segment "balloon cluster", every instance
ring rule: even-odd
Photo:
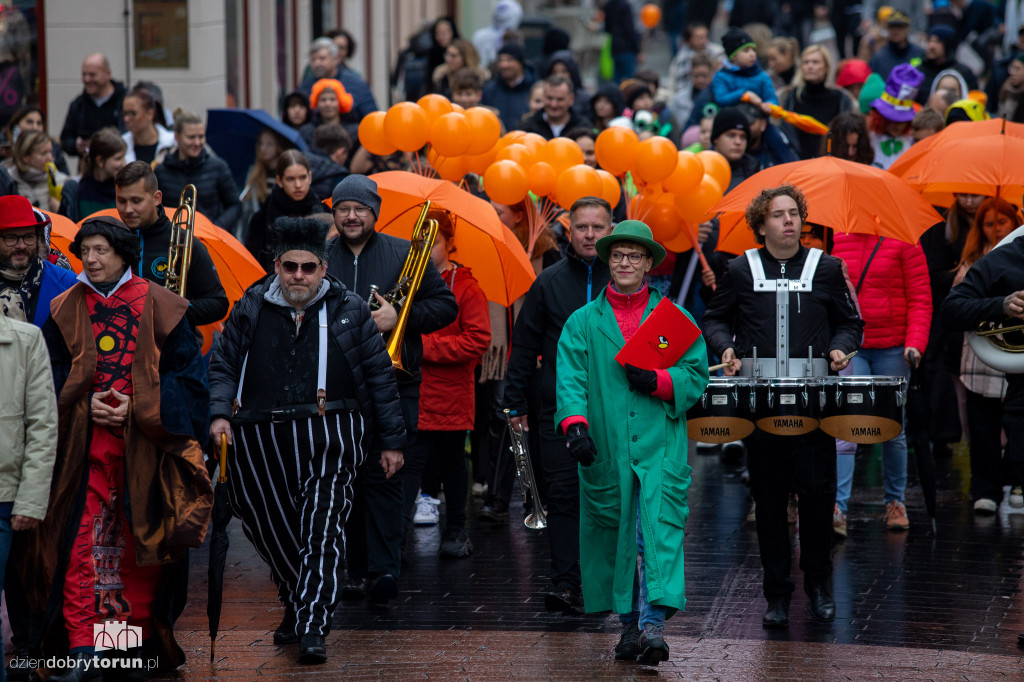
[[[671,251],[682,251],[692,247],[693,226],[705,221],[707,211],[721,199],[731,179],[731,171],[728,161],[718,152],[707,150],[696,153],[678,150],[666,137],[653,137],[640,141],[636,133],[629,128],[613,127],[600,132],[595,143],[595,155],[600,166],[622,180],[628,199],[627,216],[647,222],[658,241]],[[632,183],[626,182],[627,173]]]

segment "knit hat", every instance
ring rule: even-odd
[[[727,56],[730,60],[741,50],[747,47],[757,47],[750,35],[741,29],[737,28],[730,28],[723,38],[721,42]]]
[[[377,191],[377,183],[364,175],[352,174],[347,176],[336,185],[332,193],[332,206],[336,206],[343,201],[355,201],[364,205],[373,211],[375,218],[379,217],[380,206],[382,200]]]
[[[339,80],[328,78],[323,78],[316,81],[312,87],[310,97],[310,107],[315,109],[318,105],[318,101],[322,93],[326,89],[330,89],[334,91],[338,100],[341,114],[347,113],[352,110],[354,102],[353,96],[347,92],[343,84]]]
[[[912,121],[916,114],[914,106],[914,99],[920,86],[924,79],[924,74],[914,67],[908,64],[900,64],[893,68],[886,82],[885,88],[880,97],[871,102],[871,107],[877,110],[882,117],[889,121],[896,122],[907,122]]]
[[[749,140],[750,132],[750,125],[747,116],[737,107],[725,107],[720,110],[715,117],[712,126],[711,138],[712,142],[724,133],[730,130],[742,130]]]
[[[525,54],[522,46],[517,43],[505,43],[498,51],[498,56],[507,55],[511,57],[520,63],[525,65]]]
[[[646,248],[652,257],[655,268],[666,258],[666,250],[653,239],[653,234],[649,226],[639,220],[626,220],[618,223],[611,233],[598,240],[595,246],[599,258],[604,262],[608,262],[609,250],[612,244],[625,241],[634,242]]]
[[[870,67],[867,62],[859,59],[848,59],[841,63],[836,78],[836,85],[839,87],[847,87],[851,85],[862,84],[868,79],[872,72]]]
[[[81,243],[88,236],[101,235],[106,239],[115,253],[123,259],[127,265],[134,269],[138,265],[141,249],[138,235],[119,219],[112,216],[98,215],[84,220],[69,248],[75,257],[81,258]]]
[[[28,227],[36,227],[38,223],[30,201],[26,197],[19,195],[0,196],[0,231]]]
[[[956,30],[951,26],[944,24],[937,24],[929,30],[928,35],[930,37],[934,36],[943,44],[945,52],[946,59],[952,58],[954,54],[956,46]]]
[[[283,254],[292,250],[309,252],[321,260],[325,260],[326,244],[326,238],[330,227],[327,222],[313,218],[304,218],[282,217],[273,222],[272,231],[275,258],[279,258]]]

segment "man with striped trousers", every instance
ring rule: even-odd
[[[217,443],[223,434],[234,447],[227,469],[232,510],[242,521],[245,533],[270,568],[286,613],[273,638],[277,645],[299,642],[301,663],[323,663],[327,658],[324,640],[341,591],[337,578],[344,561],[344,524],[351,509],[353,479],[368,450],[382,453],[380,464],[389,478],[401,467],[405,433],[394,370],[366,303],[326,273],[325,244],[327,225],[313,219],[283,218],[276,221],[275,273],[252,285],[234,308],[210,363],[212,438]]]

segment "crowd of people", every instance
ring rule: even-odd
[[[650,665],[668,659],[664,621],[686,605],[682,554],[690,479],[685,415],[709,385],[708,367],[721,360],[732,377],[753,359],[788,353],[778,346],[776,282],[795,284],[787,339],[820,362],[824,372],[916,378],[929,422],[882,444],[884,529],[905,532],[908,446],[942,454],[965,437],[970,446],[972,505],[978,515],[997,512],[1006,485],[1010,507],[1024,508],[1024,383],[981,362],[963,338],[981,322],[1024,317],[1024,239],[989,254],[1024,219],[1006,198],[963,194],[915,244],[808,223],[807,199],[797,186],[767,187],[748,206],[745,218],[759,247],[738,255],[717,250],[719,221],[700,224],[698,249],[710,267],[694,278],[695,251],[668,252],[646,225],[600,197],[584,196],[533,236],[534,202],[491,206],[528,255],[537,278],[524,296],[508,307],[489,302],[470,268],[459,261],[460,234],[449,212],[431,209],[438,230],[412,304],[399,294],[410,242],[377,231],[384,200],[371,174],[420,164],[420,155],[374,156],[359,140],[359,123],[378,108],[371,87],[348,63],[358,47],[351,33],[339,28],[311,42],[308,68],[297,88],[281,97],[280,124],[305,141],[305,152],[269,126],[257,137],[241,190],[228,164],[209,147],[202,116],[169,108],[157,83],[120,84],[101,53],[82,61],[83,93],[71,103],[58,141],[45,134],[45,111],[30,106],[10,118],[0,182],[0,364],[13,389],[1,401],[3,442],[14,444],[0,469],[0,569],[16,651],[6,674],[23,680],[44,656],[70,656],[73,663],[50,680],[101,679],[93,626],[111,620],[142,629],[123,662],[128,680],[146,674],[131,662],[147,658],[171,669],[184,661],[172,628],[187,596],[188,549],[203,544],[212,507],[217,445],[229,446],[229,506],[272,576],[285,612],[273,642],[298,646],[300,663],[323,663],[333,612],[344,599],[386,604],[398,596],[406,543],[417,526],[443,523],[440,558],[462,560],[474,552],[465,524],[507,524],[519,464],[509,453],[510,430],[527,440],[537,485],[523,513],[542,513],[551,557],[543,603],[550,612],[618,612],[623,627],[614,657]],[[643,67],[643,54],[661,44],[640,28],[631,2],[609,0],[591,26],[608,34],[604,79],[589,89],[565,30],[549,29],[540,54],[527,54],[516,0],[498,0],[491,25],[464,39],[451,16],[434,20],[401,54],[393,80],[410,100],[435,92],[464,107],[489,106],[505,128],[576,141],[588,166],[599,167],[594,142],[606,127],[627,126],[642,139],[664,135],[682,150],[716,150],[732,170],[727,192],[766,167],[826,155],[887,169],[914,144],[946,128],[998,116],[1024,123],[1024,29],[1003,25],[987,0],[922,3],[775,3],[734,3],[726,25],[694,3],[664,3],[672,60],[666,77]],[[845,536],[857,446],[818,432],[786,437],[760,431],[720,448],[723,466],[739,467],[749,484],[764,575],[765,629],[787,628],[792,591],[789,524],[800,521],[800,566],[813,617],[828,623],[836,617],[830,584],[832,542]],[[197,187],[197,211],[241,240],[266,274],[230,303],[208,250],[196,239],[183,291],[165,289],[172,226],[166,214],[189,184]],[[662,300],[675,303],[704,333],[667,369],[620,365],[613,359]],[[49,212],[81,223],[67,255],[51,247]],[[194,329],[220,320],[224,330],[205,359]],[[780,108],[824,123],[824,136],[779,119]],[[479,176],[466,177],[468,191],[488,198]],[[76,278],[64,255],[83,263]]]

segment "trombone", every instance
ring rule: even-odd
[[[541,502],[539,492],[534,475],[525,434],[521,427],[517,429],[512,426],[509,409],[504,409],[504,415],[511,438],[510,448],[513,455],[524,505],[529,505],[532,498],[533,510],[524,520],[524,525],[528,528],[534,530],[540,530],[547,527],[546,512]]]
[[[190,264],[193,245],[197,190],[193,184],[187,184],[180,195],[179,204],[171,219],[171,232],[167,265],[165,273],[165,287],[185,298],[188,271]]]

